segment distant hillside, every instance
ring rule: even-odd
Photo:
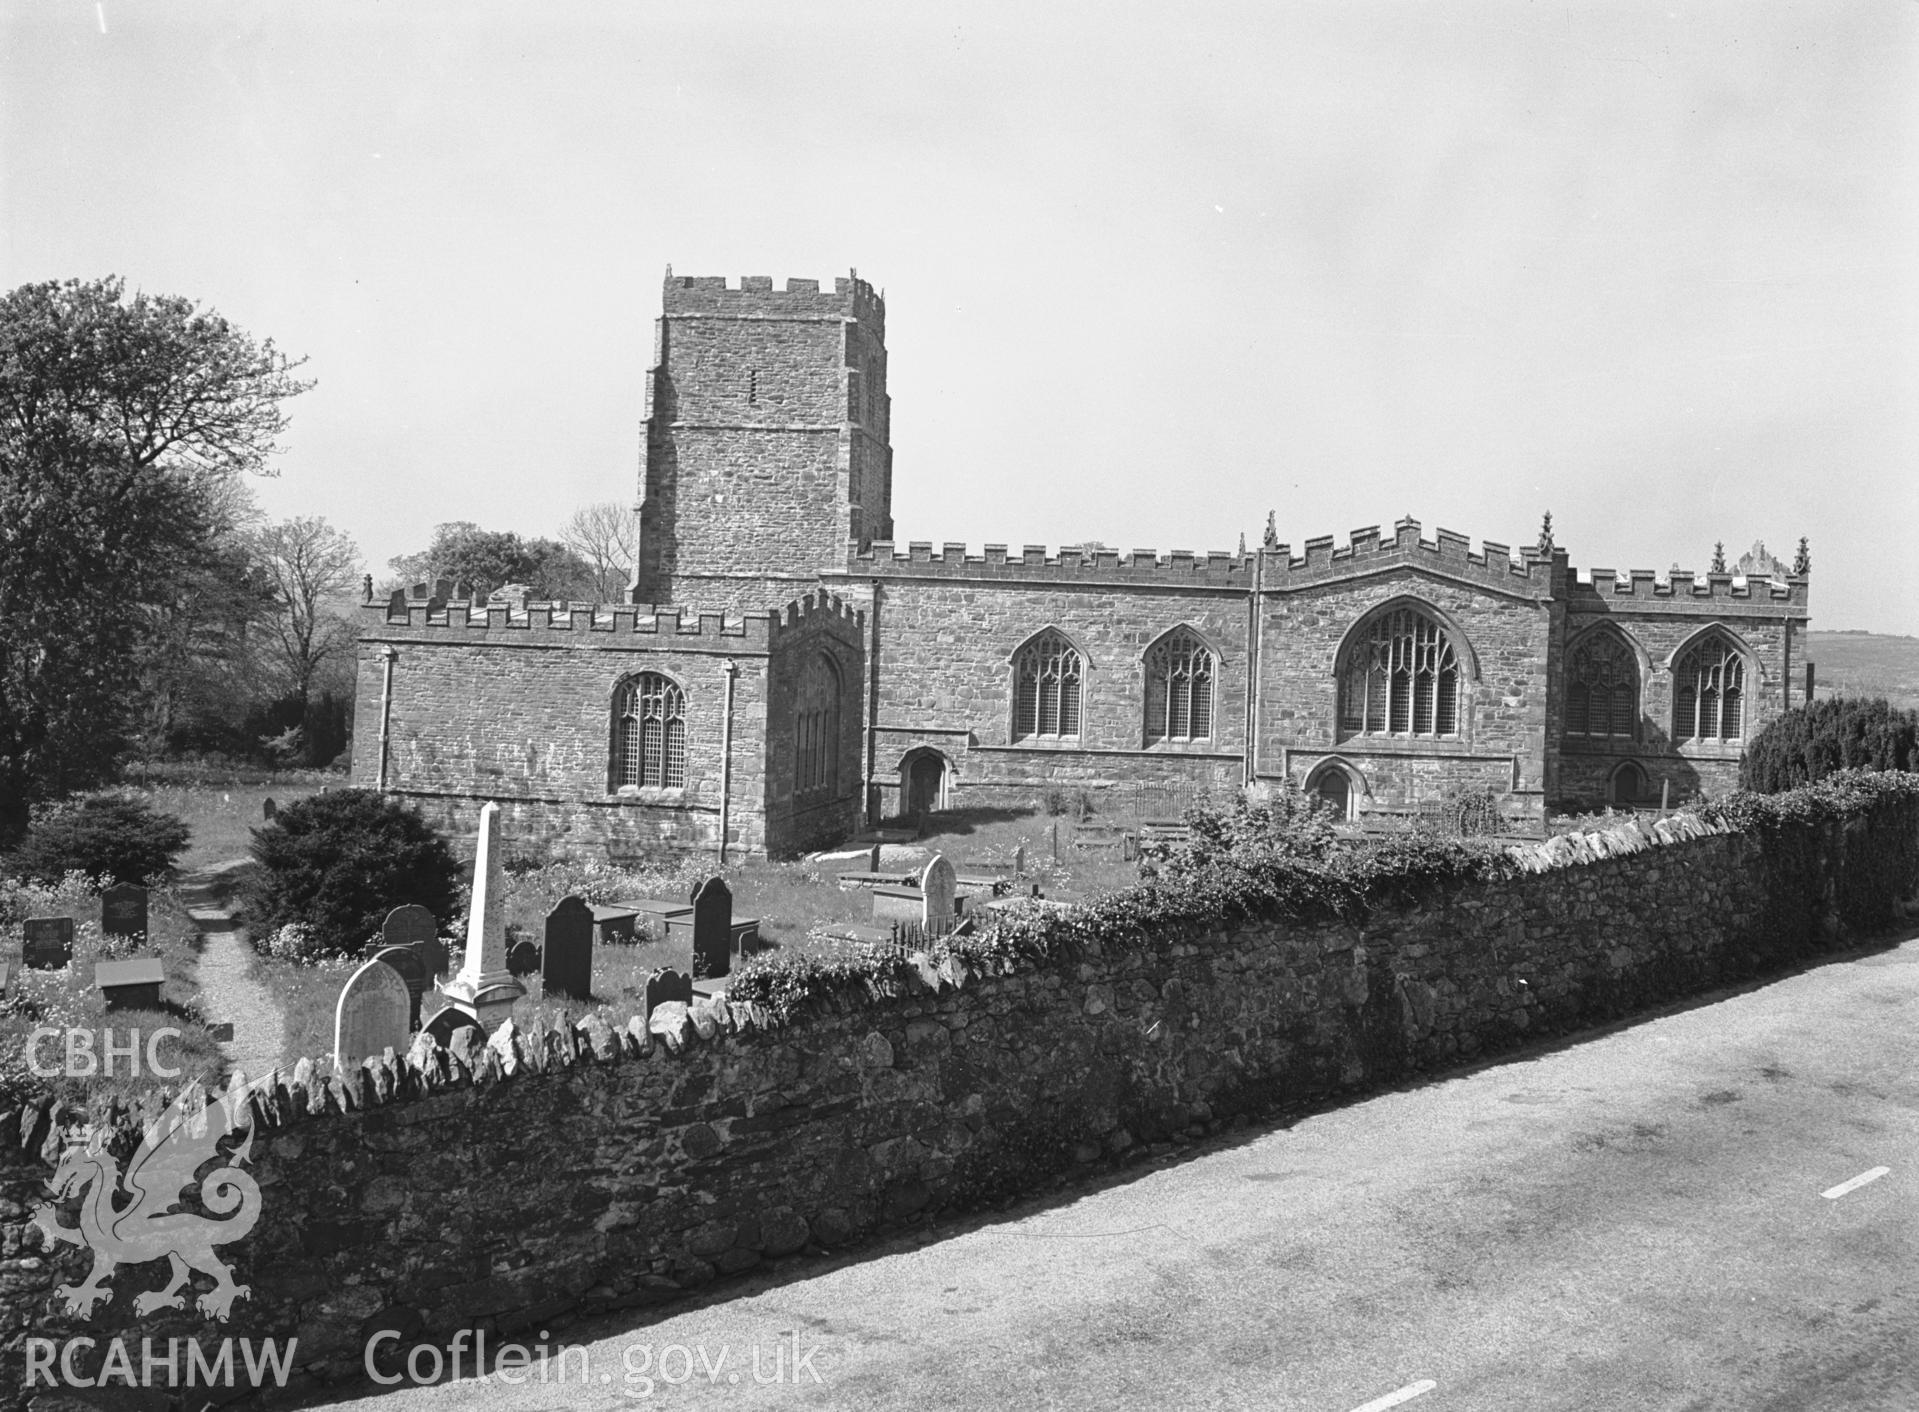
[[[1815,690],[1819,699],[1836,696],[1884,697],[1895,706],[1919,710],[1919,638],[1859,632],[1812,631],[1807,634],[1806,658],[1815,663]]]

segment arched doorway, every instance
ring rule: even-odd
[[[936,812],[947,807],[948,764],[938,751],[923,748],[908,753],[901,762],[901,815],[912,819],[924,813]]]
[[[1363,788],[1344,764],[1327,761],[1309,774],[1304,787],[1307,795],[1321,802],[1338,821],[1351,821],[1356,817],[1357,799]]]
[[[1620,765],[1614,772],[1611,779],[1610,803],[1616,806],[1631,807],[1647,802],[1651,794],[1651,787],[1644,769],[1638,763],[1628,761]]]
[[[1343,820],[1351,818],[1351,796],[1350,783],[1342,771],[1330,770],[1323,773],[1315,783],[1314,795],[1326,805],[1336,818]]]

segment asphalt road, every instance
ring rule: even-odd
[[[556,1331],[553,1343],[585,1347],[517,1375],[358,1395],[339,1405],[384,1412],[471,1407],[495,1412],[661,1405],[713,1408],[1225,1408],[1453,1412],[1631,1409],[1760,1412],[1919,1408],[1919,938],[1697,1006],[1197,1151],[1123,1177],[838,1263],[808,1262],[647,1323],[605,1321]]]

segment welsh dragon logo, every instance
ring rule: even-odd
[[[230,1268],[214,1254],[214,1246],[231,1244],[249,1234],[260,1213],[260,1191],[252,1176],[238,1169],[250,1151],[255,1133],[248,1088],[237,1082],[208,1102],[198,1083],[189,1084],[144,1134],[124,1173],[107,1148],[108,1133],[99,1129],[66,1150],[47,1185],[56,1200],[85,1190],[77,1228],[61,1225],[51,1202],[39,1203],[32,1219],[48,1240],[90,1248],[94,1263],[85,1283],[57,1287],[69,1313],[86,1319],[97,1304],[113,1299],[108,1284],[117,1266],[168,1258],[171,1276],[164,1288],[140,1293],[134,1301],[137,1314],[185,1307],[181,1291],[193,1269],[212,1277],[216,1285],[197,1299],[198,1310],[224,1322],[235,1298],[249,1296],[250,1287],[233,1283]],[[179,1208],[182,1195],[202,1167],[216,1158],[221,1162],[199,1182],[199,1201],[212,1217]],[[231,1153],[221,1153],[219,1143],[244,1128],[245,1138]],[[129,1201],[116,1206],[123,1185]]]

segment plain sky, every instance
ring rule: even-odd
[[[633,497],[643,382],[666,265],[683,274],[862,275],[887,291],[898,539],[1230,549],[1258,540],[1270,508],[1287,542],[1410,516],[1478,538],[1529,543],[1548,508],[1576,567],[1705,569],[1713,548],[1811,541],[1815,626],[1917,633],[1919,387],[1919,6],[1899,0],[1805,4],[1139,3],[355,3],[351,0],[0,0],[0,281],[122,274],[133,286],[191,296],[311,362],[276,478],[258,488],[270,514],[322,514],[355,537],[376,573],[448,519],[542,535],[585,502]]]

